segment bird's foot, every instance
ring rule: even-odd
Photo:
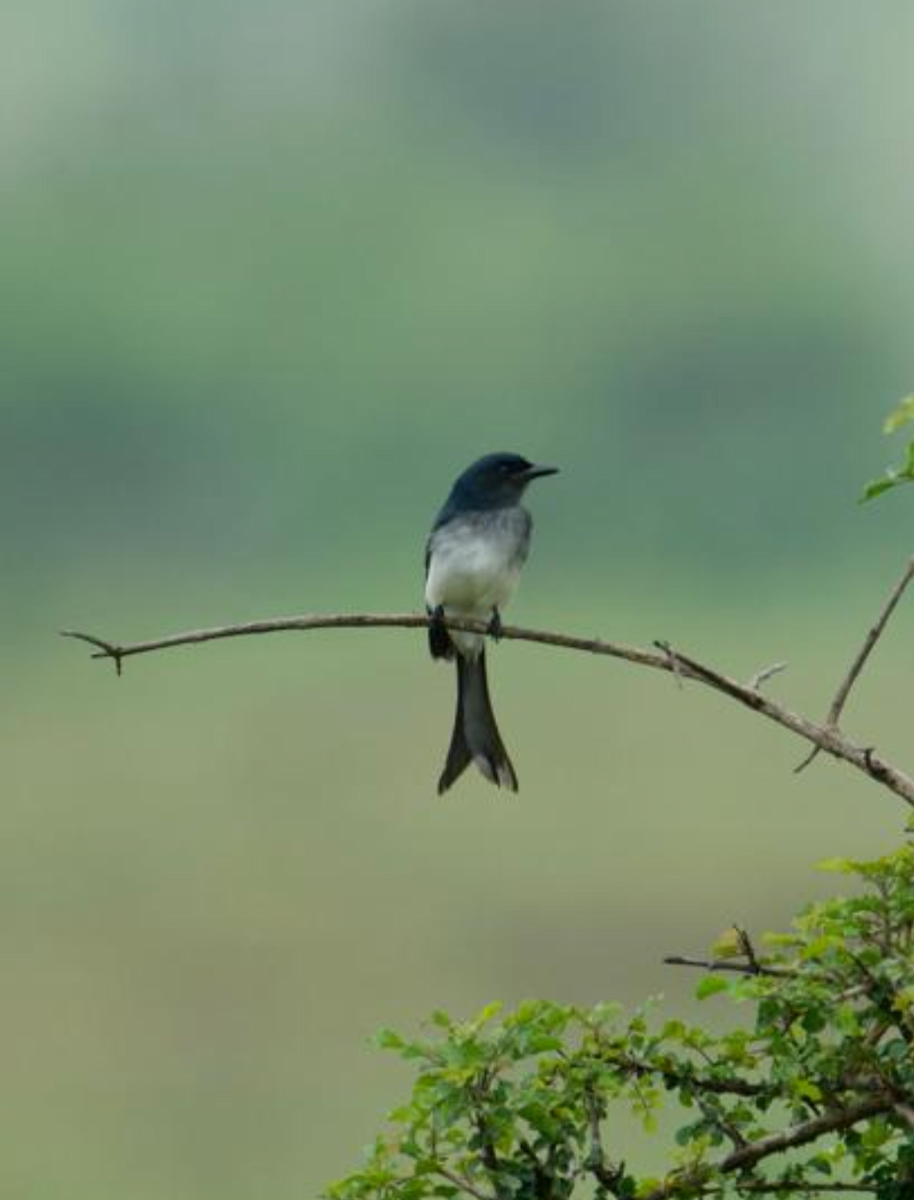
[[[494,608],[487,629],[487,635],[497,642],[502,638],[503,632],[503,628],[501,616],[498,608]]]
[[[443,606],[439,605],[429,611],[430,622],[428,630],[428,637],[431,656],[436,659],[440,658],[449,659],[453,656],[453,648],[445,621],[445,615]]]

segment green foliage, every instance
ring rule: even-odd
[[[900,485],[914,481],[914,439],[906,447],[904,463],[899,467],[888,467],[882,477],[868,484],[861,498],[861,503],[875,498]],[[883,424],[883,433],[891,434],[914,420],[914,395],[904,398],[886,418]]]
[[[410,1099],[390,1114],[391,1129],[376,1141],[363,1168],[329,1188],[331,1200],[415,1200],[469,1196],[484,1200],[562,1200],[591,1195],[619,1200],[657,1200],[704,1195],[825,1195],[853,1182],[882,1200],[910,1200],[914,1193],[914,844],[876,861],[831,860],[824,866],[862,881],[857,895],[814,903],[801,912],[787,933],[767,936],[758,952],[744,934],[727,947],[730,957],[709,963],[697,995],[751,1008],[752,1020],[719,1033],[655,1015],[653,1004],[627,1017],[617,1005],[601,1004],[589,1009],[531,1000],[503,1017],[495,1004],[463,1023],[436,1012],[429,1035],[412,1040],[384,1030],[377,1043],[415,1064],[417,1075]],[[668,1109],[675,1123],[662,1180],[623,1164],[620,1125],[627,1111],[657,1138],[660,1109]]]

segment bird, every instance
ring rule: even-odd
[[[515,590],[528,553],[533,519],[520,500],[532,480],[558,473],[558,467],[533,464],[517,453],[495,452],[477,459],[458,477],[436,517],[425,547],[425,602],[430,619],[428,635],[431,658],[456,661],[457,699],[454,726],[446,761],[438,783],[438,795],[444,794],[472,762],[491,783],[517,792],[518,779],[499,732],[488,693],[484,634],[448,629],[446,617],[468,618],[487,622],[487,633],[496,640],[501,636],[501,613]]]

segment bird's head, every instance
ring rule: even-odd
[[[478,508],[492,508],[507,507],[517,503],[530,482],[537,478],[558,473],[558,467],[533,464],[520,455],[506,452],[497,452],[482,457],[464,471],[454,485],[453,498],[462,506]]]

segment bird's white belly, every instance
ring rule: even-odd
[[[461,522],[438,530],[433,536],[426,585],[426,601],[430,609],[443,608],[446,615],[468,617],[488,621],[497,607],[500,611],[506,606],[517,586],[524,555],[519,549],[516,527],[499,523],[482,535],[477,525]],[[453,631],[451,637],[463,654],[477,654],[485,641],[481,635]]]
[[[504,548],[493,542],[465,542],[442,540],[435,548],[431,558],[426,586],[426,601],[432,609],[442,605],[448,611],[469,616],[489,617],[494,608],[504,607],[510,599],[518,582],[520,567],[511,561]]]

